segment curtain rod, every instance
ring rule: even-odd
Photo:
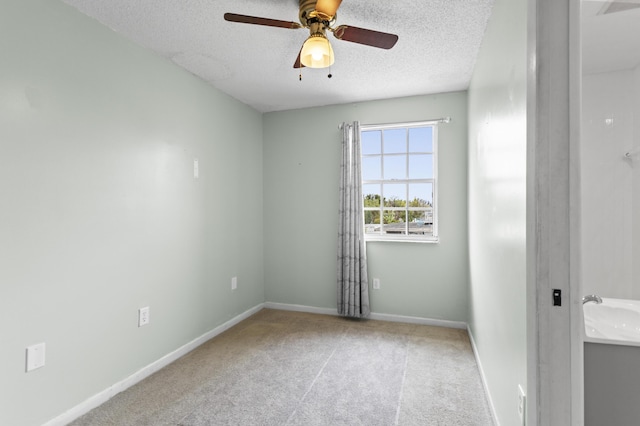
[[[399,127],[406,127],[424,125],[443,123],[446,124],[450,123],[452,121],[451,117],[441,117],[443,118],[423,120],[412,122],[397,123],[383,124],[363,124],[359,127],[364,128],[373,128],[384,127],[388,128]],[[338,125],[338,129],[343,129],[344,122]]]

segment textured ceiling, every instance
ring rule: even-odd
[[[62,0],[139,44],[154,51],[202,78],[229,95],[263,112],[462,90],[467,89],[494,0],[344,0],[338,12],[336,25],[344,24],[397,34],[400,40],[392,50],[385,50],[338,40],[328,33],[337,60],[331,68],[332,78],[327,78],[329,71],[303,68],[301,82],[293,65],[302,44],[308,35],[308,29],[294,30],[226,22],[222,15],[227,12],[298,22],[298,0]]]
[[[615,1],[607,0],[600,1],[582,0],[582,42],[583,70],[584,74],[632,69],[640,65],[640,0]],[[619,10],[614,13],[610,13],[613,10]]]

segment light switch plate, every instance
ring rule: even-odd
[[[150,323],[150,310],[148,306],[139,309],[139,317],[138,326],[141,327]]]

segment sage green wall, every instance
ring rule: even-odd
[[[450,116],[453,122],[439,126],[439,195],[440,244],[374,242],[367,245],[370,280],[374,277],[381,278],[381,290],[371,290],[371,304],[373,312],[466,322],[468,296],[467,203],[467,92],[442,94],[278,112],[264,114],[265,287],[266,301],[336,309],[336,275],[339,166],[341,154],[341,131],[337,128],[341,122],[358,120],[363,124],[415,121]]]
[[[49,0],[2,0],[0,16],[0,424],[16,426],[42,424],[224,322],[264,301],[262,219],[262,115],[225,95],[171,63],[139,47],[61,2]],[[25,347],[40,342],[46,342],[46,366],[25,374]],[[137,308],[150,305],[151,324],[137,328]],[[200,159],[200,179],[193,179],[193,158]],[[231,293],[230,277],[238,275],[239,289]]]
[[[499,422],[503,425],[521,425],[517,411],[518,383],[526,390],[526,220],[526,114],[527,0],[496,0],[476,65],[469,91],[469,243],[470,265],[470,310],[469,325],[476,343],[479,357]]]

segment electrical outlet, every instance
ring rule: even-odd
[[[374,278],[373,281],[373,289],[378,290],[380,289],[380,279],[378,278]]]
[[[199,160],[194,158],[193,167],[194,178],[197,179],[199,178]]]
[[[237,288],[237,277],[232,277],[231,282],[231,290],[236,290]]]
[[[26,372],[29,372],[45,365],[45,343],[40,343],[38,344],[32,345],[26,348]]]
[[[526,396],[524,391],[522,387],[522,385],[518,385],[518,412],[520,420],[520,425],[525,426],[526,422]]]
[[[138,321],[138,327],[141,327],[150,323],[150,311],[149,307],[144,307],[139,309],[138,314],[139,314]]]

